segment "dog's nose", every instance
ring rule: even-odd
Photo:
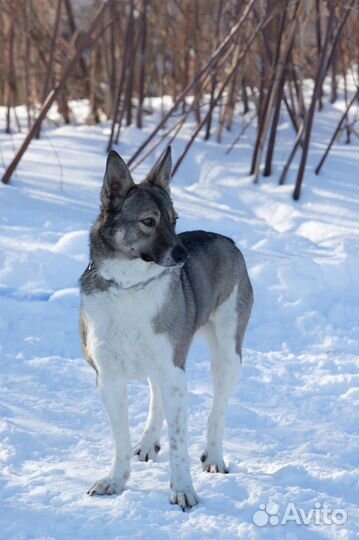
[[[180,245],[176,245],[172,250],[171,254],[174,261],[178,264],[183,263],[187,260],[188,256],[188,252],[187,251],[184,247]]]

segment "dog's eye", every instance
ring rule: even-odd
[[[147,227],[152,228],[156,226],[156,222],[154,218],[150,217],[142,220],[140,221]]]

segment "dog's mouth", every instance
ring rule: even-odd
[[[146,262],[156,262],[151,256],[145,253],[140,253],[140,255],[141,259],[145,261]]]

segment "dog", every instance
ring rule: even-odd
[[[109,152],[101,193],[100,213],[90,232],[90,263],[80,279],[81,299],[80,332],[84,356],[97,373],[97,386],[110,421],[115,445],[113,465],[108,476],[96,482],[87,493],[91,495],[110,495],[122,492],[129,477],[131,456],[136,453],[141,461],[154,460],[160,449],[159,439],[164,418],[168,426],[170,466],[170,503],[179,505],[184,510],[197,504],[199,500],[192,483],[187,445],[187,394],[185,374],[185,361],[194,335],[201,329],[208,339],[212,357],[211,368],[214,387],[214,398],[207,429],[207,446],[200,459],[205,472],[228,473],[223,457],[223,437],[227,402],[236,382],[241,363],[242,343],[253,303],[253,292],[243,256],[232,240],[219,234],[201,231],[176,233],[177,215],[170,196],[171,164],[171,151],[169,147],[142,183],[135,184],[124,160],[113,150]],[[131,449],[128,418],[127,385],[129,380],[148,379],[150,386],[150,408],[143,435],[135,449]]]

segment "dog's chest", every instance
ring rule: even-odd
[[[112,287],[105,291],[89,295],[83,295],[82,302],[87,324],[87,342],[88,348],[99,370],[104,369],[109,369],[129,379],[138,379],[147,377],[164,367],[160,365],[165,361],[172,361],[172,350],[168,337],[155,332],[153,322],[163,305],[168,287],[168,277],[163,277],[148,284],[142,288],[119,289]]]

